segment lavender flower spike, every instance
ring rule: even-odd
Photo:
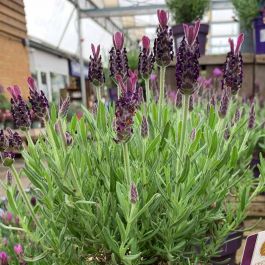
[[[21,95],[21,92],[19,87],[18,86],[15,86],[11,87],[6,88],[11,95],[11,101],[10,99],[11,105],[11,112],[16,126],[21,129],[24,130],[26,130],[30,128],[31,124],[31,120],[30,113],[29,109],[27,105],[23,99]]]
[[[96,87],[99,87],[104,83],[105,79],[103,71],[102,61],[102,58],[100,54],[100,45],[97,46],[97,48],[95,48],[94,44],[91,44],[92,56],[90,56],[90,61],[88,66],[89,70],[88,73],[88,77],[89,81],[93,83]]]
[[[255,108],[254,101],[251,106],[249,114],[248,127],[249,129],[253,129],[255,126],[256,115],[255,112]]]
[[[7,128],[8,138],[7,136],[8,140],[8,143],[9,149],[17,151],[21,150],[23,147],[22,143],[23,143],[22,139],[18,132],[14,132],[9,128]]]
[[[141,89],[136,89],[137,77],[136,73],[129,71],[129,77],[126,83],[124,83],[121,76],[117,75],[116,78],[121,88],[121,96],[116,103],[115,120],[115,127],[117,135],[116,139],[114,139],[116,143],[123,143],[127,142],[131,138],[133,131],[132,127],[134,122],[134,117],[137,109],[140,103],[141,97],[142,99],[141,93]]]
[[[150,40],[147,36],[143,36],[142,39],[142,43],[143,47],[140,51],[139,58],[138,67],[138,71],[142,77],[142,78],[147,80],[148,79],[150,78],[153,68],[154,64],[154,57],[152,52],[150,52]]]
[[[143,116],[141,126],[141,136],[144,138],[148,137],[149,132],[149,128],[148,121],[146,117],[147,116]]]
[[[157,36],[154,43],[154,55],[156,62],[160,67],[164,67],[168,66],[173,59],[174,52],[173,49],[173,42],[172,31],[168,26],[168,21],[169,17],[168,12],[167,12],[163,10],[158,10],[157,13],[159,24],[156,31],[157,35]]]
[[[58,116],[63,118],[66,117],[70,106],[70,98],[68,95],[64,100],[60,102],[60,107],[58,112]]]
[[[118,75],[122,77],[123,80],[126,80],[129,74],[128,60],[127,55],[127,51],[125,47],[123,47],[124,43],[124,37],[123,33],[119,32],[116,32],[113,36],[113,46],[110,51],[109,66],[110,64],[110,76],[114,78]]]
[[[8,265],[8,254],[7,256],[6,252],[2,252],[4,251],[0,252],[0,264],[3,265]]]
[[[219,114],[220,118],[224,118],[226,116],[228,109],[229,102],[229,98],[228,95],[227,90],[224,90],[222,97],[220,106],[219,110]]]
[[[49,110],[49,104],[47,99],[43,91],[41,89],[40,93],[37,88],[34,80],[32,77],[28,77],[28,82],[30,93],[29,102],[31,103],[32,109],[34,113],[37,117],[41,119],[45,119],[47,117]]]
[[[3,151],[9,147],[8,140],[5,134],[4,135],[4,130],[1,129],[0,132],[0,151]]]
[[[132,182],[130,189],[130,200],[132,204],[136,204],[138,200],[138,193],[136,185],[133,183]]]
[[[240,89],[242,85],[243,73],[243,63],[242,56],[240,52],[241,47],[244,41],[244,35],[245,34],[241,33],[238,38],[237,41],[236,48],[232,39],[229,39],[230,51],[227,55],[225,64],[224,65],[224,71],[223,80],[222,84],[223,88],[231,90],[231,92],[233,95],[237,94],[238,90]]]
[[[199,48],[198,38],[197,37],[200,26],[200,21],[198,20],[194,26],[189,26],[185,24],[183,26],[185,34],[183,39],[177,52],[176,77],[177,88],[179,89],[181,93],[185,95],[189,95],[193,94],[195,90],[198,86],[199,69],[199,65],[198,58],[200,57]]]

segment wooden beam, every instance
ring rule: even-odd
[[[22,31],[15,28],[2,22],[0,22],[0,32],[3,32],[9,35],[21,38],[22,39],[26,38],[27,35],[25,31]]]
[[[1,4],[0,5],[0,13],[8,16],[12,18],[25,24],[26,24],[26,21],[24,13],[23,15],[5,6]]]
[[[3,5],[13,10],[18,13],[23,14],[21,15],[25,15],[24,6],[22,6],[16,3],[11,0],[0,0],[0,5]]]
[[[12,18],[8,16],[1,13],[0,14],[0,22],[2,22],[15,28],[26,32],[27,31],[26,27],[26,24],[19,21],[15,20]]]

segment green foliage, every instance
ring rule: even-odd
[[[251,131],[247,129],[247,115],[242,116],[239,122],[232,127],[230,137],[227,141],[223,138],[225,126],[232,118],[239,103],[231,103],[229,114],[224,120],[219,118],[217,109],[211,108],[207,115],[206,104],[202,101],[196,105],[187,123],[187,136],[184,143],[184,156],[177,169],[176,163],[179,158],[179,148],[181,119],[181,112],[171,105],[163,106],[163,125],[158,129],[157,105],[153,102],[149,108],[148,118],[150,131],[148,138],[142,139],[140,132],[140,122],[145,111],[139,110],[135,119],[134,136],[128,144],[128,151],[132,181],[136,184],[139,196],[135,205],[130,202],[130,186],[127,181],[123,158],[123,149],[121,144],[116,144],[113,140],[115,133],[112,128],[114,113],[112,107],[107,111],[100,101],[96,117],[84,108],[84,117],[79,120],[74,116],[70,122],[57,118],[56,109],[52,110],[50,121],[46,124],[46,132],[35,144],[29,140],[29,147],[23,151],[25,166],[21,173],[27,176],[31,182],[37,197],[38,205],[34,211],[43,228],[36,225],[32,226],[32,217],[20,200],[10,200],[10,207],[21,216],[23,230],[38,247],[34,254],[29,247],[25,250],[26,260],[36,260],[34,264],[152,264],[160,262],[171,262],[175,264],[194,264],[198,262],[205,264],[216,254],[229,232],[237,229],[246,216],[246,209],[253,197],[264,188],[264,173],[260,178],[257,186],[248,167],[254,147],[264,131],[257,128]],[[59,121],[62,126],[62,131],[68,131],[73,136],[73,144],[66,146],[62,134],[55,131],[55,125]],[[193,128],[197,131],[194,141],[189,137]],[[229,199],[230,193],[237,199],[235,203]],[[249,106],[244,105],[246,114]],[[13,191],[9,197],[15,197]]]
[[[195,20],[199,18],[202,18],[205,13],[208,9],[209,8],[210,0],[184,0],[186,1],[180,0],[167,0],[166,3],[167,4],[176,24],[185,23],[191,23]]]
[[[129,68],[133,70],[137,70],[138,68],[138,59],[139,61],[138,55],[138,51],[135,49],[130,50],[127,54],[128,58],[128,62]]]
[[[259,0],[232,0],[232,2],[236,10],[241,23],[242,23],[243,27],[247,28],[251,28],[253,20],[254,19],[258,16],[259,10],[259,4],[262,2]]]

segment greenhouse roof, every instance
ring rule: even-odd
[[[84,50],[84,57],[88,58],[90,54],[89,45],[93,42],[101,45],[103,52],[106,56],[112,44],[112,35],[115,31],[122,30],[126,35],[127,42],[136,47],[139,39],[145,34],[149,36],[152,40],[155,35],[155,27],[157,22],[156,13],[156,8],[166,8],[165,0],[79,0],[79,6],[81,11],[82,23],[83,46]],[[77,13],[76,8],[77,4],[77,0],[24,0],[27,18],[29,36],[40,39],[51,44],[59,49],[78,54]],[[234,37],[239,33],[239,28],[238,24],[235,20],[234,10],[230,0],[212,0],[210,10],[202,20],[211,24],[207,50],[208,53],[222,53],[226,51],[228,37]]]

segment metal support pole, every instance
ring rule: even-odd
[[[80,5],[78,5],[77,10],[78,14],[77,18],[78,22],[78,37],[79,51],[79,55],[80,73],[80,79],[82,98],[82,103],[86,108],[87,106],[86,89],[85,79],[84,70],[83,49],[82,51],[82,31],[81,18]]]

